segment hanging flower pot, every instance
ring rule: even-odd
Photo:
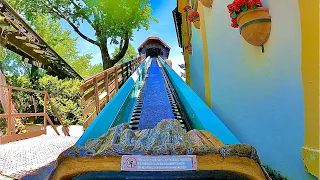
[[[190,43],[185,46],[185,50],[189,51],[188,52],[188,54],[192,54],[192,44]]]
[[[206,8],[211,8],[212,6],[213,0],[199,0],[203,6],[208,7]]]
[[[256,46],[263,46],[268,40],[270,35],[271,29],[271,18],[269,14],[269,10],[267,8],[263,8],[260,0],[234,0],[234,2],[228,5],[228,8],[232,22],[231,26],[234,28],[239,28],[241,36],[250,44]]]
[[[195,11],[196,12],[192,12],[188,17],[188,20],[193,23],[195,28],[200,29],[200,18],[199,13]]]

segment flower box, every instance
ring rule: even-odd
[[[229,12],[232,22],[231,26],[234,28],[239,28],[241,36],[250,44],[256,46],[263,46],[268,40],[270,35],[271,29],[271,18],[269,14],[269,10],[267,8],[263,8],[260,0],[234,0],[233,3],[228,5]]]
[[[192,12],[188,17],[188,20],[193,23],[195,28],[200,29],[200,18],[199,13],[195,11],[196,12]]]
[[[185,46],[185,50],[189,51],[188,52],[188,54],[192,54],[192,44],[190,43]]]
[[[192,8],[190,5],[186,5],[183,9],[184,12],[187,12],[193,9]]]

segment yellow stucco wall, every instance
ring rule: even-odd
[[[183,8],[187,5],[187,1],[181,0],[179,0],[177,6],[178,4],[178,10],[182,15],[182,24],[183,22],[182,29],[182,47],[183,49],[185,45],[188,44],[190,37],[188,31],[188,29],[186,25],[187,19],[186,14],[183,10]],[[186,74],[186,82],[189,86],[190,84],[190,64],[189,55],[187,51],[185,49],[184,51],[185,68]]]
[[[270,38],[265,47],[266,52],[262,54],[260,49],[250,45],[242,39],[237,30],[227,27],[230,23],[226,6],[233,1],[214,1],[212,8],[207,8],[200,5],[198,9],[202,19],[201,26],[204,66],[204,73],[206,97],[206,102],[211,99],[212,108],[242,142],[248,143],[257,146],[263,157],[262,161],[283,172],[291,178],[298,179],[314,179],[303,170],[303,162],[307,171],[314,175],[319,177],[319,115],[319,48],[319,0],[300,0],[296,1],[288,0],[279,1],[275,0],[262,0],[265,7],[269,8],[272,19],[272,30]],[[290,13],[284,10],[290,8]]]
[[[207,106],[211,107],[211,95],[210,93],[211,89],[210,85],[209,62],[208,52],[207,37],[207,32],[205,22],[206,21],[205,18],[203,18],[200,23],[200,27],[202,38],[203,59],[204,61],[204,83],[205,93],[205,101],[207,105]],[[205,8],[200,2],[198,5],[198,10],[200,17],[204,17],[204,13],[203,9]]]
[[[320,161],[319,157],[320,151],[320,142],[319,125],[320,127],[319,118],[319,51],[320,48],[319,43],[319,14],[319,0],[299,0],[300,10],[302,41],[302,74],[304,94],[305,116],[305,147],[302,148],[302,157],[304,161],[306,170],[312,174],[320,178],[319,169],[320,171]]]

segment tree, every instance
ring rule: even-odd
[[[59,55],[69,63],[71,67],[75,69],[83,78],[89,77],[102,71],[102,64],[95,65],[91,65],[89,61],[93,58],[91,54],[87,54],[81,55],[77,47],[77,42],[76,44],[78,38],[71,38],[71,30],[63,30],[61,26],[60,22],[53,19],[47,15],[40,14],[35,16],[33,21],[31,23],[34,27],[35,31],[51,46]]]
[[[11,3],[15,8],[20,10],[29,21],[34,21],[34,16],[39,13],[50,14],[57,19],[62,19],[66,21],[80,37],[93,44],[99,47],[102,55],[103,68],[106,69],[112,66],[125,56],[126,51],[128,48],[130,39],[133,37],[133,31],[143,28],[148,29],[151,19],[156,21],[154,17],[151,16],[151,6],[148,0],[74,0],[10,0]],[[94,30],[96,38],[93,38],[81,31],[80,25],[89,25]],[[119,51],[117,55],[111,57],[108,50],[108,43],[119,46]]]
[[[77,48],[77,44],[76,42],[78,38],[71,38],[71,30],[63,30],[59,21],[54,20],[50,16],[41,14],[34,17],[34,21],[32,21],[32,24],[35,28],[35,30],[59,55],[69,63],[71,67],[75,69],[83,78],[86,78],[102,71],[102,64],[95,65],[91,65],[89,61],[93,58],[91,54],[87,54],[81,55]]]
[[[132,44],[129,44],[128,48],[124,57],[119,61],[117,62],[120,64],[128,61],[133,59],[133,58],[137,56],[138,53],[136,51]],[[118,53],[119,55],[120,49],[118,47],[116,47],[114,52],[112,53],[112,57],[115,57]]]

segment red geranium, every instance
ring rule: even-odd
[[[184,12],[186,12],[192,9],[193,8],[189,5],[186,5],[183,9]]]
[[[193,44],[189,43],[185,46],[185,49],[189,49],[187,48],[192,47],[192,45]]]
[[[237,17],[240,13],[245,12],[252,9],[256,9],[258,7],[262,7],[262,5],[261,0],[234,0],[233,3],[229,4],[227,7],[230,15],[231,21],[232,22],[231,25],[233,28],[238,28],[239,26],[237,23]]]
[[[195,20],[193,19],[199,18],[199,13],[195,11],[196,12],[192,12],[188,17],[189,22],[193,22]]]

